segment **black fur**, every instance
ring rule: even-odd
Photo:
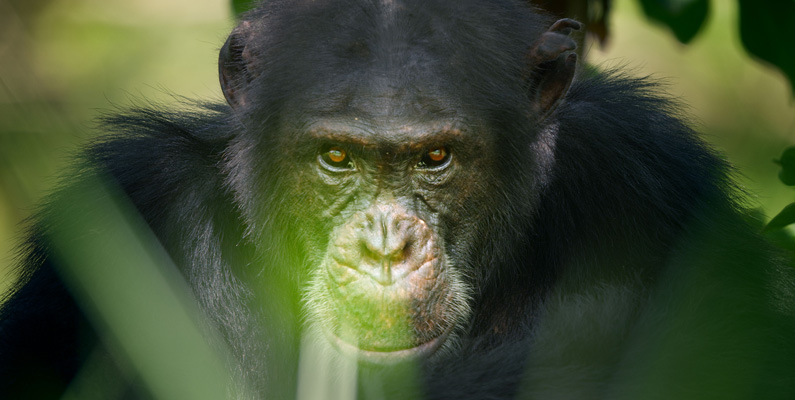
[[[105,348],[79,304],[74,301],[51,241],[57,235],[106,243],[96,207],[117,190],[132,204],[181,272],[220,342],[211,345],[230,351],[229,367],[240,398],[286,398],[295,396],[302,333],[307,282],[326,245],[317,235],[335,223],[321,218],[298,164],[318,150],[304,145],[300,130],[319,118],[376,116],[389,107],[391,121],[406,124],[449,116],[483,135],[489,168],[478,172],[490,186],[446,188],[438,228],[471,293],[469,318],[458,322],[448,344],[414,370],[405,366],[359,366],[358,398],[501,399],[674,399],[737,398],[792,399],[795,395],[795,272],[758,234],[740,205],[724,164],[680,118],[681,112],[653,82],[613,72],[579,72],[561,104],[544,119],[532,114],[524,54],[552,22],[513,1],[404,1],[398,2],[270,1],[244,17],[252,27],[234,32],[232,41],[250,44],[244,56],[227,59],[232,105],[188,105],[178,112],[145,107],[103,119],[108,136],[86,148],[77,171],[36,216],[20,260],[21,278],[0,313],[0,398],[55,398],[67,387],[95,348]],[[121,361],[108,375],[125,385],[114,394],[123,399],[150,395]],[[480,222],[473,230],[457,229],[470,219]],[[84,218],[99,223],[89,228],[72,223]],[[111,184],[108,190],[92,184],[96,176]],[[458,202],[453,194],[464,193],[476,202]],[[117,364],[101,350],[109,366]]]

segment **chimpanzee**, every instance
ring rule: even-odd
[[[795,275],[789,262],[761,238],[730,180],[727,164],[700,140],[653,81],[579,67],[571,35],[583,27],[571,19],[554,21],[517,0],[269,0],[244,16],[220,50],[220,82],[227,104],[189,104],[181,111],[141,108],[104,118],[109,135],[87,147],[77,172],[51,197],[31,225],[21,264],[21,280],[5,302],[0,323],[0,397],[59,396],[82,372],[97,350],[106,349],[108,373],[125,382],[125,388],[99,398],[155,396],[98,333],[105,323],[86,317],[95,303],[75,301],[61,254],[78,243],[89,253],[104,251],[115,238],[102,205],[107,199],[132,205],[138,214],[123,217],[150,230],[189,285],[205,320],[209,346],[226,350],[232,398],[311,398],[304,390],[317,382],[299,377],[299,371],[320,358],[331,358],[328,374],[338,373],[334,366],[354,364],[350,396],[363,399],[653,399],[795,399]],[[109,264],[87,256],[85,269],[121,271],[125,256]]]

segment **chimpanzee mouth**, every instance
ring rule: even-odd
[[[449,328],[440,335],[415,347],[395,350],[366,350],[350,343],[332,333],[327,332],[327,336],[332,345],[340,352],[344,355],[357,358],[360,362],[383,365],[390,365],[419,359],[427,357],[434,353],[446,340],[449,334],[452,329]]]

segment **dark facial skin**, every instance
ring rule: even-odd
[[[469,247],[467,230],[487,215],[473,215],[467,219],[459,218],[468,202],[481,203],[489,191],[473,191],[472,187],[489,187],[490,183],[481,180],[488,175],[476,173],[493,167],[494,147],[475,132],[459,129],[455,120],[445,120],[431,123],[391,124],[372,118],[352,118],[347,120],[318,121],[295,133],[289,142],[301,148],[317,149],[292,160],[294,175],[289,181],[300,183],[293,194],[295,199],[308,199],[312,211],[303,209],[295,214],[300,226],[319,227],[313,233],[313,242],[325,247],[312,275],[307,303],[310,318],[337,347],[348,352],[357,347],[359,357],[368,361],[391,362],[429,354],[441,346],[457,326],[468,319],[471,285],[465,282],[461,270],[462,261],[448,250],[446,237],[455,238],[457,246]]]

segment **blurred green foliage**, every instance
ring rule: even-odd
[[[787,186],[795,186],[795,147],[789,147],[783,151],[780,158],[774,161],[781,169],[778,175],[780,181]],[[775,216],[771,220],[763,229],[766,231],[781,229],[791,224],[795,223],[795,203],[791,203]]]
[[[234,15],[238,16],[251,8],[255,3],[253,0],[231,0],[232,10]]]
[[[741,38],[746,49],[753,55],[781,69],[788,77],[793,93],[795,93],[795,45],[792,41],[795,36],[795,0],[739,0],[739,14]]]
[[[177,103],[176,95],[223,101],[217,82],[216,53],[234,22],[229,18],[228,0],[220,0],[197,3],[191,0],[139,0],[132,2],[117,0],[0,0],[0,293],[4,293],[13,280],[14,248],[21,238],[24,220],[32,214],[36,205],[51,190],[81,144],[100,133],[94,130],[93,121],[98,114],[148,99],[167,104]]]
[[[709,1],[705,0],[639,0],[646,15],[652,19],[662,23],[669,27],[680,42],[687,43],[691,41],[699,31],[707,17],[709,9]]]
[[[777,164],[781,166],[781,170],[778,176],[782,183],[789,186],[795,186],[795,147],[790,147],[785,149],[780,158],[774,161]]]
[[[795,45],[791,42],[795,35],[795,0],[739,0],[739,29],[743,45],[751,55],[775,66],[787,75],[793,92],[795,92]],[[669,27],[680,42],[689,43],[699,32],[707,18],[710,5],[709,0],[639,0],[647,16],[653,20],[660,22]]]
[[[211,336],[186,283],[171,264],[171,260],[119,189],[96,176],[85,176],[79,187],[64,192],[58,200],[58,210],[68,210],[57,217],[49,234],[58,271],[106,345],[110,348],[114,360],[120,360],[129,378],[136,377],[155,399],[172,399],[213,400],[227,398],[231,377],[223,361],[226,354],[208,345],[207,336]],[[118,398],[125,386],[118,381],[116,387],[108,386],[107,372],[90,364],[80,371],[77,382],[70,385],[67,398],[84,399]],[[92,213],[67,211],[90,206]],[[97,382],[106,383],[102,388],[96,387]],[[219,338],[211,343],[222,343]],[[109,265],[114,268],[96,268]]]

